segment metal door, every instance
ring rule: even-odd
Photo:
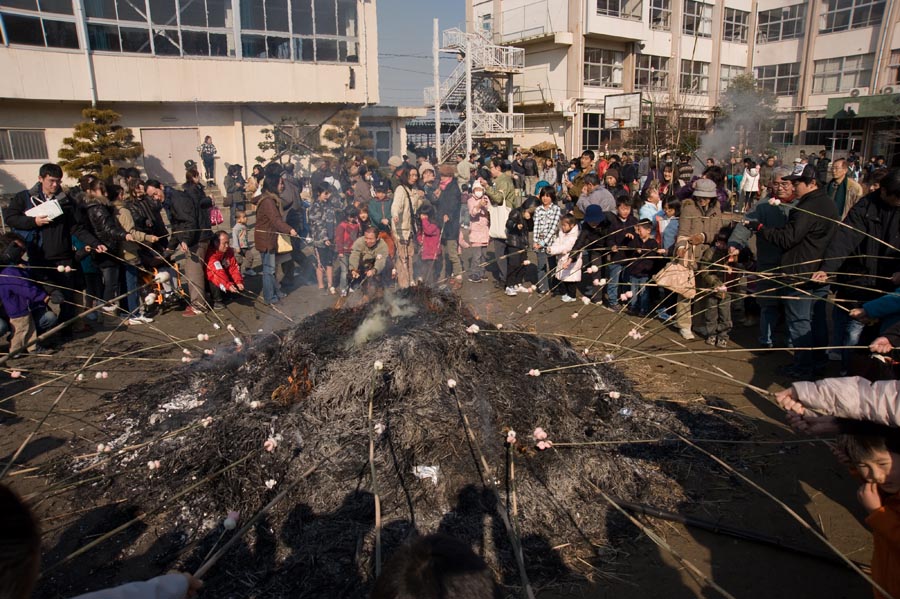
[[[190,159],[200,161],[196,149],[198,145],[198,130],[194,128],[143,128],[140,133],[144,151],[143,158],[144,169],[150,179],[159,179],[162,183],[170,184],[181,183],[184,179],[184,162]]]

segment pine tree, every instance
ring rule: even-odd
[[[134,140],[132,129],[115,124],[120,120],[121,115],[112,110],[88,108],[82,111],[84,121],[75,125],[73,135],[63,139],[63,146],[58,153],[60,164],[67,176],[77,178],[89,173],[96,173],[102,178],[110,178],[115,175],[119,166],[129,164],[143,153],[142,145]]]
[[[369,133],[363,128],[359,127],[359,110],[350,108],[340,111],[330,120],[322,136],[331,145],[324,145],[320,150],[324,152],[329,152],[342,162],[354,157],[361,157],[372,150],[374,143]]]
[[[263,141],[259,142],[258,146],[261,151],[275,153],[268,159],[263,156],[257,156],[256,161],[261,164],[270,161],[281,162],[282,156],[301,156],[313,153],[316,149],[310,145],[307,138],[312,136],[308,122],[296,117],[282,117],[280,122],[272,126],[260,130],[264,137]]]

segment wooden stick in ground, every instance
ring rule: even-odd
[[[735,599],[735,597],[725,590],[703,573],[692,563],[682,556],[663,539],[640,522],[595,484],[586,478],[585,481],[595,490],[614,508],[621,513],[647,536],[652,541],[671,555],[683,566],[689,570],[696,576],[701,579],[708,585],[729,599]]]
[[[380,499],[377,482],[377,474],[375,466],[374,449],[375,444],[373,414],[374,392],[374,384],[368,401],[368,423],[369,445],[369,463],[373,496],[375,508],[375,569],[376,579],[381,573],[381,530],[382,524],[381,520]]]
[[[299,478],[285,486],[275,497],[250,519],[214,554],[204,563],[197,570],[194,574],[195,578],[202,579],[206,574],[228,550],[242,538],[258,520],[292,491],[301,482],[305,480],[326,462],[348,446],[344,444],[328,454],[301,474]]]
[[[892,599],[898,599],[890,594],[874,581],[871,577],[861,570],[857,564],[848,558],[819,532],[791,508],[778,498],[719,458],[678,433],[654,422],[656,426],[677,437],[683,442],[710,458],[729,472],[742,480],[755,489],[775,502],[806,529],[827,546],[844,563],[863,578],[885,597]]]

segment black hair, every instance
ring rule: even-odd
[[[161,190],[163,189],[163,186],[160,181],[153,179],[149,179],[144,183],[145,189],[152,187],[153,187],[157,188]]]
[[[431,219],[434,215],[434,209],[430,203],[424,202],[420,207],[417,212],[418,216],[426,215]]]
[[[347,207],[344,211],[344,218],[347,219],[354,218],[358,218],[360,211],[356,207],[351,205]]]
[[[127,170],[127,178],[140,178],[140,171],[135,167],[129,167]]]
[[[616,205],[617,207],[621,205],[626,205],[633,208],[633,202],[631,197],[627,195],[620,195],[616,200]]]
[[[860,421],[845,419],[838,419],[838,425],[841,435],[838,439],[838,447],[845,452],[854,463],[858,463],[870,456],[876,451],[882,450],[900,454],[900,429],[868,421]]]
[[[263,191],[278,195],[278,188],[283,170],[282,166],[275,162],[269,162],[263,169],[264,176],[263,181]]]
[[[584,184],[588,184],[594,186],[600,185],[600,178],[594,173],[588,173],[583,176],[582,180]]]
[[[878,182],[884,194],[900,198],[900,169],[895,168],[889,170],[883,169],[874,172],[870,182]],[[875,179],[875,175],[877,175],[882,173],[880,180]]]
[[[313,198],[317,200],[319,196],[324,193],[333,191],[333,186],[328,183],[323,182],[316,185],[313,191]]]
[[[724,187],[725,179],[725,171],[721,166],[713,165],[705,169],[703,173],[704,177],[713,181],[716,185],[716,187],[720,189]]]
[[[22,257],[25,253],[26,241],[19,235],[12,232],[8,232],[0,236],[0,264],[5,265],[19,265],[22,261]]]
[[[111,184],[106,186],[107,196],[110,201],[114,201],[123,195],[124,189],[120,186],[115,184]]]
[[[512,167],[511,163],[507,160],[498,160],[496,161],[492,161],[492,166],[496,166],[500,168],[501,172],[506,172],[510,171]]]
[[[548,185],[541,188],[539,192],[538,197],[540,198],[544,196],[548,196],[551,198],[551,202],[556,202],[557,198],[556,190],[551,186]]]
[[[39,177],[42,178],[49,176],[62,179],[63,173],[62,168],[58,164],[52,163],[46,163],[41,166],[39,170]]]
[[[571,214],[566,214],[560,218],[560,223],[564,222],[573,226],[577,225],[579,221],[576,217]]]
[[[680,217],[682,202],[679,198],[675,197],[670,198],[666,200],[665,199],[663,207],[664,209],[669,208],[673,209],[675,212],[675,217]]]

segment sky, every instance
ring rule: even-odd
[[[432,60],[433,19],[438,18],[441,31],[454,27],[463,28],[465,20],[465,0],[377,0],[379,58],[380,105],[423,106],[423,89],[432,85]],[[446,77],[456,65],[456,59],[445,53],[440,61],[442,77]]]

